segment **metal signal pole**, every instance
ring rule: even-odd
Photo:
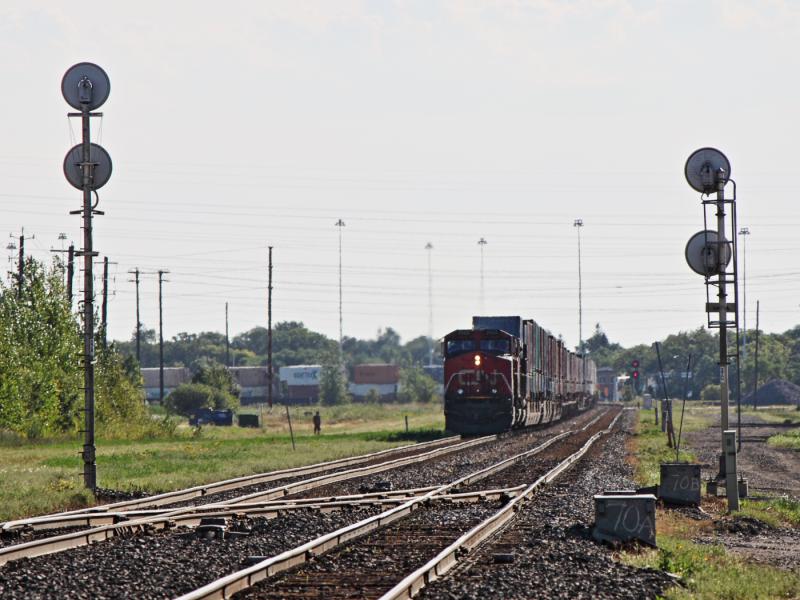
[[[582,372],[581,391],[585,393],[586,371],[586,366],[584,342],[582,334],[582,277],[581,244],[581,230],[583,226],[583,219],[575,219],[573,225],[577,229],[578,237],[578,300],[579,304],[578,308],[579,326],[579,344],[580,352],[583,358],[582,364],[583,364]]]
[[[75,248],[74,244],[70,244],[68,251],[67,274],[67,295],[70,308],[72,308],[73,294],[74,265]]]
[[[488,243],[482,236],[478,242],[480,250],[480,300],[479,304],[481,313],[485,313],[485,296],[484,273],[484,248]]]
[[[342,298],[342,229],[345,225],[345,222],[340,218],[335,224],[339,229],[339,273],[338,271],[339,279],[339,337],[340,357],[342,357],[343,331],[343,321]]]
[[[268,250],[268,335],[267,352],[268,374],[268,404],[271,410],[273,403],[273,367],[272,344],[272,292],[273,288],[272,281],[273,268],[272,257],[272,253],[273,247],[269,245]]]
[[[425,247],[427,251],[428,269],[428,298],[429,308],[428,335],[430,348],[429,349],[429,365],[433,365],[434,348],[433,335],[433,304],[432,281],[432,253],[433,247],[432,243],[428,242]]]
[[[18,287],[17,296],[20,300],[22,296],[23,285],[24,279],[24,239],[25,241],[24,234],[19,236],[19,247],[18,270],[18,274],[17,281]]]
[[[158,285],[159,291],[158,295],[159,307],[159,371],[160,401],[163,405],[164,395],[164,365],[163,342],[163,281],[164,283],[163,275],[170,271],[165,270],[158,270]]]

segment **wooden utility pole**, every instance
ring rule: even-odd
[[[225,304],[225,332],[226,354],[226,366],[231,368],[230,355],[229,330],[229,306],[227,301]]]
[[[272,408],[273,402],[273,369],[272,346],[272,278],[273,267],[272,260],[272,253],[273,247],[269,245],[268,249],[269,253],[268,266],[268,330],[267,351],[268,373],[268,403],[270,408]]]
[[[163,291],[162,289],[164,280],[163,275],[169,271],[164,270],[158,270],[158,282],[159,292],[158,296],[159,304],[159,371],[160,401],[163,405],[164,397],[164,365],[163,342]]]
[[[107,315],[108,293],[108,258],[106,255],[103,260],[103,286],[101,310],[101,320],[102,342],[104,348],[107,348]]]
[[[755,352],[755,363],[753,389],[753,409],[756,410],[757,408],[758,374],[759,360],[759,308],[760,310],[759,301],[757,301],[756,318],[756,329]]]

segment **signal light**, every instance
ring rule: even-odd
[[[634,369],[638,369],[640,362],[639,364],[639,360],[635,359],[632,362],[632,366]]]
[[[632,376],[634,380],[638,380],[639,376],[639,372],[640,371],[637,370],[633,371]]]
[[[480,366],[481,364],[481,356],[477,354],[474,357],[474,362],[475,366]]]

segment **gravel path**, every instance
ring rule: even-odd
[[[348,509],[325,514],[313,511],[295,511],[270,520],[259,518],[243,521],[239,525],[242,530],[250,529],[249,536],[222,540],[202,540],[186,529],[180,528],[172,531],[126,538],[114,538],[102,543],[30,559],[23,559],[9,563],[0,568],[0,596],[4,599],[74,599],[171,598],[190,591],[243,567],[248,556],[272,556],[295,547],[324,534],[378,513],[379,509],[370,507],[363,509]]]
[[[602,490],[632,488],[632,472],[625,461],[625,433],[618,432],[597,443],[586,457],[556,483],[527,502],[515,521],[494,541],[485,545],[470,559],[424,590],[417,598],[428,600],[502,598],[507,599],[551,598],[618,599],[654,598],[671,584],[671,579],[663,572],[631,567],[615,562],[608,550],[592,541],[589,530],[594,518],[593,495]],[[510,563],[495,563],[492,556],[500,553],[514,553],[514,560]],[[624,417],[627,426],[631,417],[629,413]]]

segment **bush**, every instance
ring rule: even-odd
[[[702,389],[701,394],[701,400],[712,401],[720,400],[721,394],[720,389],[720,385],[716,384],[708,384]]]
[[[194,368],[195,372],[192,378],[192,383],[206,385],[235,398],[238,398],[240,394],[240,387],[229,370],[223,365],[211,360],[202,360],[197,363]]]
[[[196,413],[201,409],[235,410],[238,406],[238,400],[229,394],[205,384],[191,383],[193,384],[183,384],[176,388],[165,400],[165,405],[168,411],[188,417]]]
[[[402,370],[400,376],[400,388],[399,397],[401,401],[408,402],[430,402],[436,399],[438,394],[436,382],[419,367],[413,367]]]
[[[349,399],[344,374],[341,366],[337,360],[330,358],[327,363],[323,365],[320,376],[320,402],[324,405],[334,405],[346,403]]]

